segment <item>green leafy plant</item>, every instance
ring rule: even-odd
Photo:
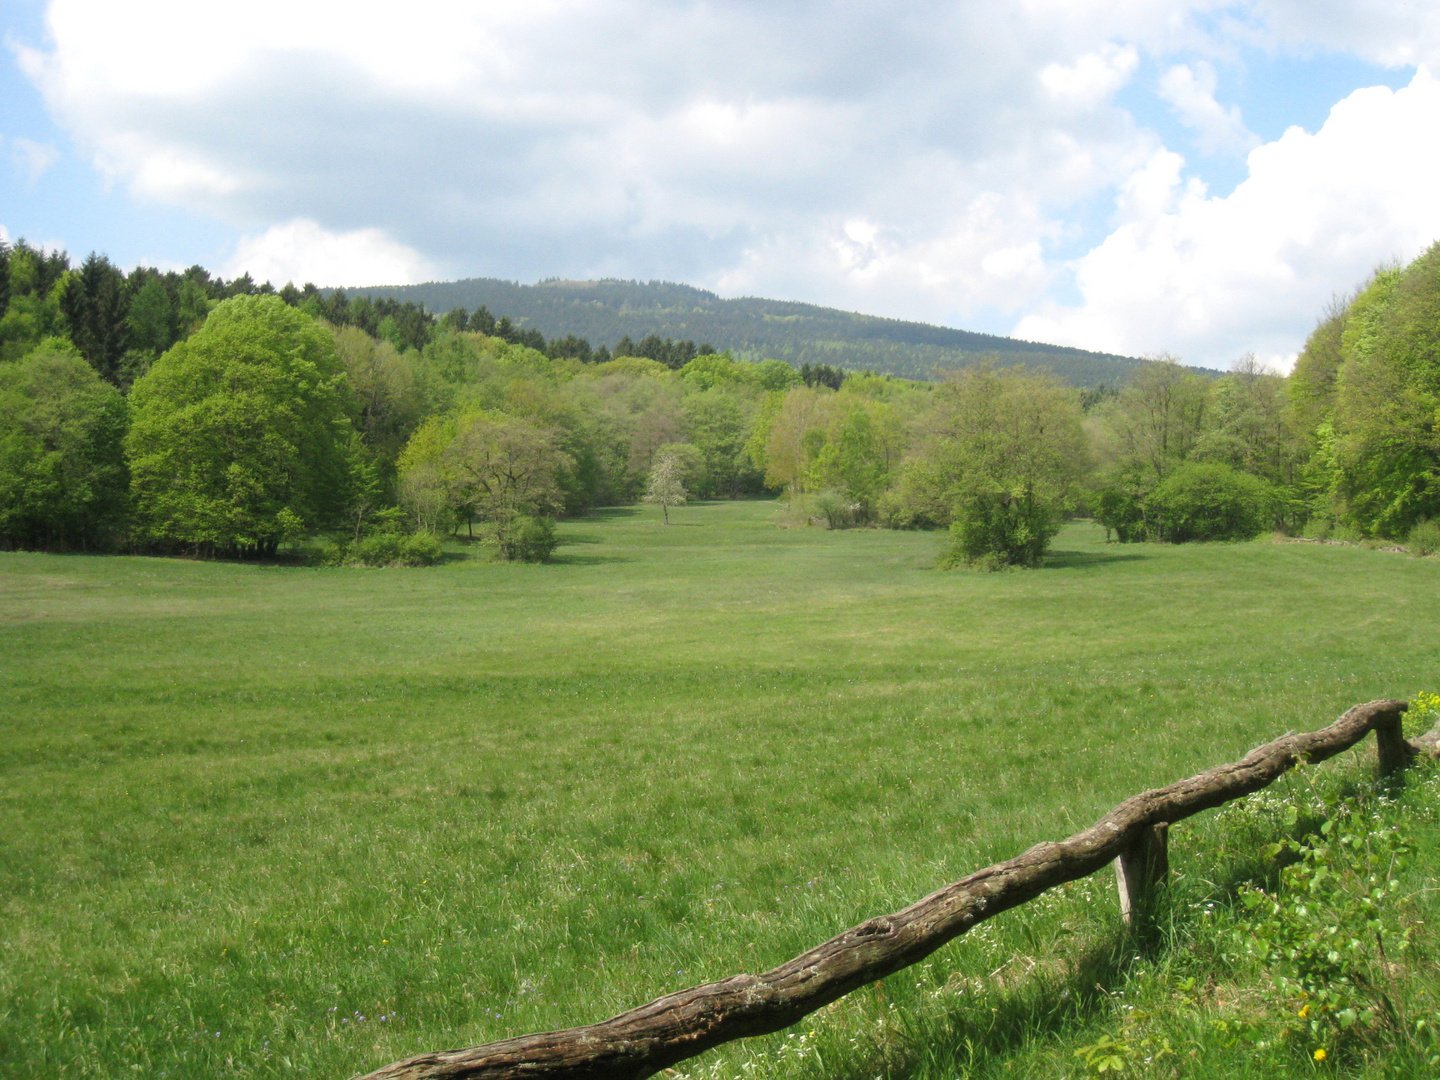
[[[1239,897],[1251,916],[1236,933],[1241,949],[1263,961],[1271,987],[1289,1018],[1282,1033],[1318,1061],[1338,1057],[1374,1040],[1381,1031],[1404,1031],[1405,1023],[1389,991],[1388,965],[1411,948],[1411,928],[1400,927],[1392,915],[1399,883],[1397,877],[1415,848],[1396,826],[1375,828],[1369,815],[1356,804],[1344,803],[1319,827],[1319,834],[1304,841],[1286,840],[1270,846],[1267,854],[1285,863],[1277,890],[1244,887]],[[1286,824],[1295,825],[1299,811],[1291,806]]]
[[[1413,525],[1406,536],[1406,546],[1410,552],[1418,556],[1430,555],[1440,550],[1440,522],[1428,519]]]

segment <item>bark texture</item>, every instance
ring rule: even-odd
[[[422,1054],[366,1074],[365,1080],[639,1080],[721,1043],[780,1030],[849,992],[917,962],[982,921],[1024,903],[1052,887],[1087,876],[1154,838],[1153,826],[1172,823],[1264,788],[1299,762],[1319,762],[1343,752],[1373,730],[1384,730],[1393,742],[1379,757],[1382,771],[1398,768],[1417,753],[1436,756],[1440,730],[1405,744],[1399,733],[1406,702],[1382,700],[1355,706],[1328,728],[1308,734],[1290,734],[1254,750],[1243,759],[1125,800],[1093,826],[1060,842],[1041,842],[1013,859],[986,867],[893,914],[873,918],[761,975],[744,974],[672,993],[597,1024],[512,1038],[476,1047]]]

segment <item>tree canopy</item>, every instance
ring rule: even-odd
[[[343,511],[349,482],[350,428],[343,369],[336,357],[332,335],[310,318],[273,296],[238,296],[220,304],[199,331],[164,354],[135,385],[131,396],[133,421],[128,439],[137,530],[146,540],[167,547],[235,554],[272,554],[282,539],[335,522]]]
[[[117,390],[103,381],[69,342],[51,338],[22,360],[0,364],[0,545],[26,547],[103,546],[113,540],[125,507],[127,474],[121,446],[127,420],[125,401]]]

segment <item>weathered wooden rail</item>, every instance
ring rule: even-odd
[[[891,915],[871,919],[761,975],[745,974],[675,992],[594,1025],[516,1037],[476,1047],[422,1054],[368,1073],[363,1080],[638,1080],[723,1043],[782,1029],[851,991],[913,964],[984,920],[1026,902],[1052,887],[1090,875],[1115,861],[1123,915],[1130,921],[1144,911],[1168,872],[1166,841],[1168,825],[1264,788],[1297,764],[1323,761],[1344,751],[1375,731],[1379,774],[1394,774],[1418,756],[1440,757],[1440,723],[1424,737],[1406,741],[1400,725],[1407,703],[1383,699],[1355,706],[1329,727],[1309,734],[1289,734],[1253,751],[1241,760],[1127,799],[1091,827],[1060,842],[1042,842],[1013,859],[984,868]]]

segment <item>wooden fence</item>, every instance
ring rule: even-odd
[[[1418,757],[1440,757],[1440,723],[1426,735],[1407,742],[1400,726],[1406,702],[1382,700],[1355,706],[1326,729],[1306,734],[1289,734],[1253,751],[1241,760],[1127,799],[1090,828],[1059,842],[1042,842],[1013,859],[984,868],[891,915],[871,919],[761,975],[745,974],[675,992],[594,1025],[512,1038],[476,1047],[422,1054],[366,1074],[364,1080],[638,1080],[720,1044],[782,1029],[851,991],[914,964],[985,919],[1026,902],[1054,887],[1089,875],[1115,862],[1122,914],[1129,921],[1141,916],[1168,874],[1167,831],[1170,824],[1264,788],[1295,765],[1322,761],[1341,753],[1375,731],[1379,774],[1394,774]]]

